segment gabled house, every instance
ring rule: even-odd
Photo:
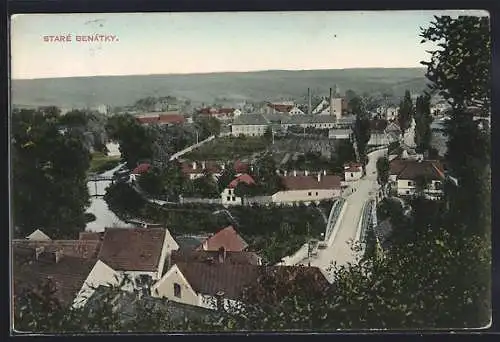
[[[129,178],[131,182],[133,182],[137,181],[140,176],[146,173],[150,170],[151,166],[151,164],[147,163],[141,163],[131,171]]]
[[[254,180],[250,175],[244,173],[239,175],[230,182],[227,187],[221,194],[222,205],[226,206],[233,205],[242,205],[242,198],[235,195],[235,190],[239,183],[244,183],[248,185],[254,185],[256,184]]]
[[[236,231],[233,226],[229,226],[222,229],[215,234],[208,237],[200,244],[196,250],[213,251],[220,251],[222,247],[224,251],[228,251],[239,252],[244,251],[248,248],[248,244]]]
[[[161,277],[165,263],[171,252],[178,249],[178,245],[166,228],[106,228],[105,231],[101,249],[98,255],[98,259],[116,271],[130,275],[134,279],[139,276],[149,277],[153,280],[157,280]]]
[[[330,286],[328,282],[321,271],[315,267],[281,266],[268,266],[242,265],[223,263],[213,263],[205,262],[191,263],[177,262],[152,288],[152,296],[164,297],[177,302],[213,309],[219,309],[226,308],[230,305],[238,305],[244,301],[243,296],[246,289],[251,286],[258,286],[258,278],[266,274],[280,282],[293,282],[298,275],[302,275],[310,280],[312,287]]]
[[[399,135],[401,131],[397,129],[395,124],[389,124],[388,120],[382,119],[374,119],[370,121],[370,131],[371,135],[367,146],[385,146],[391,143],[399,140]]]
[[[398,196],[411,196],[417,194],[418,191],[422,191],[427,198],[432,199],[439,199],[443,192],[442,189],[443,182],[445,179],[444,169],[440,162],[435,160],[415,160],[398,158],[390,161],[389,179],[391,188],[396,192]]]
[[[362,165],[358,163],[351,162],[344,165],[344,178],[346,182],[359,180],[363,176],[363,172]]]
[[[334,198],[341,195],[341,178],[334,175],[327,175],[325,170],[323,173],[319,172],[316,176],[307,174],[302,176],[295,173],[290,176],[281,176],[282,181],[285,189],[277,192],[272,195],[272,202],[282,204],[292,204],[302,202],[306,204],[313,202],[317,203],[322,200]]]

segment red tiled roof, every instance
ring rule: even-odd
[[[233,113],[235,109],[233,108],[220,108],[218,111],[218,113],[223,114],[231,114]]]
[[[178,250],[176,251],[172,251],[171,258],[171,264],[175,264],[181,262],[193,263],[194,262],[208,262],[212,261],[216,263],[220,262],[219,257],[219,251],[191,250]],[[252,252],[240,251],[225,251],[225,258],[222,263],[236,264],[251,265],[259,265],[259,257],[256,253]]]
[[[146,163],[143,163],[139,165],[132,171],[132,174],[140,174],[138,175],[145,173],[150,169],[151,165]]]
[[[46,260],[36,260],[33,249],[31,254],[26,248],[14,246],[13,265],[13,288],[14,296],[18,295],[24,290],[32,290],[41,285],[46,281],[50,279],[55,287],[55,296],[60,301],[63,306],[70,306],[96,262],[98,259],[86,259],[72,256],[64,255],[58,262]]]
[[[159,123],[168,124],[181,124],[185,122],[185,117],[181,115],[177,114],[160,114],[158,119]]]
[[[293,107],[293,105],[292,105],[274,104],[270,103],[267,105],[272,108],[278,112],[284,113],[288,113]]]
[[[337,176],[333,175],[321,175],[319,183],[316,176],[282,176],[283,183],[286,189],[289,190],[330,189],[340,189],[341,185],[341,178]]]
[[[244,251],[248,246],[248,245],[232,226],[228,226],[205,240],[196,250],[201,250],[218,251],[222,247],[227,251]]]
[[[136,119],[140,122],[138,123],[145,124],[158,123],[159,121],[159,116],[149,116],[147,117],[136,117]]]
[[[181,166],[183,173],[187,175],[192,174],[200,174],[204,172],[204,170],[206,170],[212,173],[219,173],[221,170],[221,168],[216,162],[212,161],[206,161],[205,164],[205,169],[203,169],[203,162],[198,162],[197,160],[196,165],[196,169],[193,169],[193,167],[192,162],[182,162]]]
[[[160,259],[166,232],[164,228],[106,228],[102,245],[98,258],[115,270],[122,271],[157,271],[160,263]]]
[[[431,180],[441,180],[445,178],[444,169],[440,162],[435,160],[423,160],[425,161],[409,160],[396,159],[390,162],[390,175],[396,175],[400,179],[414,180],[419,177],[423,177],[427,178]]]
[[[225,298],[235,299],[239,299],[245,290],[252,286],[258,285],[258,278],[264,275],[267,275],[279,282],[293,282],[295,278],[301,275],[310,279],[314,285],[329,286],[328,282],[320,270],[316,267],[284,266],[264,266],[208,263],[185,263],[181,262],[176,264],[194,290],[198,293],[208,295],[215,295],[221,291]]]
[[[234,179],[229,183],[228,188],[234,188],[241,182],[251,185],[255,184],[255,182],[253,178],[249,175],[245,173],[246,174],[242,174]]]

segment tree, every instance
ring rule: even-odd
[[[377,180],[380,186],[383,187],[388,183],[389,177],[389,171],[390,167],[388,158],[384,156],[378,159],[376,164],[377,172]]]
[[[430,126],[433,120],[431,116],[430,109],[430,96],[427,92],[425,95],[418,97],[416,101],[415,112],[415,143],[418,150],[423,151],[428,151],[430,148],[432,134]]]
[[[398,121],[402,134],[403,136],[405,132],[410,126],[413,118],[414,110],[413,103],[411,97],[410,92],[406,89],[404,97],[399,106]]]
[[[447,163],[451,174],[458,179],[459,187],[452,203],[452,210],[459,226],[472,232],[478,232],[488,236],[490,227],[490,181],[491,177],[490,160],[491,141],[489,135],[480,131],[467,110],[468,105],[478,106],[484,114],[488,114],[490,110],[491,94],[491,46],[489,17],[461,16],[455,19],[448,16],[435,17],[428,27],[421,30],[422,43],[432,42],[438,44],[440,48],[430,52],[430,61],[420,62],[427,67],[426,77],[431,81],[430,89],[445,98],[452,107],[451,116],[446,128],[448,139]]]
[[[367,145],[369,141],[371,136],[370,127],[370,120],[365,109],[364,104],[361,98],[357,97],[352,100],[350,105],[352,109],[353,114],[356,115],[356,119],[354,129],[354,135],[357,145],[358,152],[360,159],[360,161],[363,166],[363,172],[365,173],[366,164],[368,163],[367,152]]]
[[[153,146],[155,138],[153,133],[145,127],[140,125],[132,115],[124,114],[110,117],[106,126],[106,130],[109,136],[114,140],[118,141],[122,158],[127,164],[128,168],[133,168],[142,161],[147,160],[151,161],[153,157]]]
[[[273,134],[272,127],[270,126],[268,126],[265,131],[263,137],[264,138],[266,142],[270,144],[273,140]]]
[[[13,205],[14,225],[18,228],[17,232],[22,238],[37,229],[41,229],[52,238],[75,238],[86,225],[85,211],[89,204],[89,196],[86,180],[86,174],[90,164],[90,156],[88,150],[83,146],[82,136],[75,132],[70,131],[63,133],[59,130],[60,124],[60,117],[53,113],[48,115],[42,111],[34,110],[22,110],[12,112],[12,139]]]
[[[212,135],[219,136],[221,129],[221,124],[219,120],[213,117],[199,115],[194,118],[194,122],[195,128],[198,132],[200,141],[206,139]]]
[[[217,181],[218,188],[218,192],[220,193],[225,189],[226,189],[231,181],[236,177],[236,173],[234,169],[232,167],[228,167],[224,170],[223,170]]]

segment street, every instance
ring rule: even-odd
[[[372,152],[368,155],[369,161],[366,167],[366,176],[360,180],[353,182],[352,186],[356,190],[346,196],[346,210],[340,221],[339,231],[335,236],[333,240],[328,241],[326,249],[318,250],[318,256],[311,260],[311,266],[316,266],[326,271],[334,261],[339,265],[343,265],[349,262],[354,262],[356,258],[355,254],[352,250],[349,242],[354,240],[357,234],[358,224],[363,212],[363,207],[365,203],[371,196],[375,195],[378,187],[377,181],[376,164],[377,159],[385,154],[388,149],[383,149]]]

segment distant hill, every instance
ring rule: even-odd
[[[352,69],[330,70],[238,72],[179,75],[148,75],[80,77],[24,80],[12,80],[12,104],[17,105],[35,106],[54,105],[67,108],[103,105],[122,106],[133,104],[136,100],[149,96],[174,96],[181,99],[189,99],[194,103],[212,103],[216,99],[223,99],[233,101],[257,101],[276,100],[282,98],[305,99],[309,86],[314,96],[327,96],[330,87],[339,86],[341,94],[350,88],[358,93],[384,91],[389,91],[399,98],[407,88],[413,92],[421,92],[425,87],[426,81],[424,76],[425,70],[421,68],[376,68],[372,69]]]

